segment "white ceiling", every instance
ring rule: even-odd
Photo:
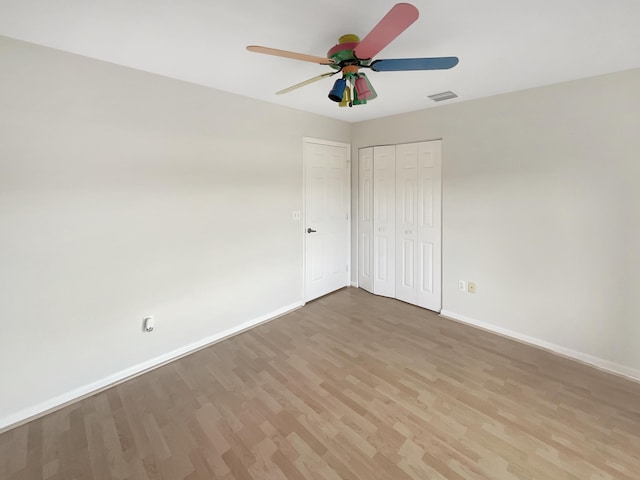
[[[461,97],[445,103],[455,102],[606,73],[640,67],[640,0],[413,0],[421,17],[376,58],[458,56],[461,64],[448,71],[368,73],[380,97],[366,105],[342,109],[326,97],[336,76],[279,97],[274,92],[329,70],[329,67],[248,52],[245,46],[254,44],[323,56],[343,33],[354,33],[364,37],[394,4],[394,0],[232,0],[0,0],[0,35],[15,38],[343,120],[358,121],[435,106],[426,96],[451,89]]]

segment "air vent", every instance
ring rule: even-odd
[[[435,102],[439,102],[459,97],[454,92],[450,91],[446,91],[444,92],[438,93],[433,95],[429,95],[428,98],[432,99]]]

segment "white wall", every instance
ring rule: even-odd
[[[640,69],[415,112],[354,125],[352,141],[354,163],[353,176],[357,177],[357,149],[365,146],[443,138],[443,309],[453,316],[524,338],[640,378],[640,119]],[[475,280],[478,292],[473,295],[457,291],[457,280]],[[357,181],[352,182],[353,193],[357,196]]]
[[[302,136],[354,143],[354,164],[359,146],[443,138],[444,309],[457,315],[612,362],[633,375],[640,373],[640,213],[640,190],[635,187],[640,174],[640,69],[616,74],[426,110],[353,125],[348,124],[97,61],[0,37],[0,384],[0,428],[203,341],[301,303],[301,224],[292,220],[291,211],[302,209]],[[159,323],[154,334],[141,334],[142,316],[153,313]],[[475,296],[456,291],[457,279],[474,280],[479,287]]]
[[[349,124],[94,60],[0,37],[0,366],[0,428],[175,353],[186,347],[301,303],[302,224],[292,220],[292,210],[302,210],[302,137],[307,136],[350,142]],[[158,325],[153,334],[141,334],[142,317],[153,313]]]

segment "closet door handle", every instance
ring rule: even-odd
[[[307,229],[307,233],[316,233],[316,230],[309,228]]]

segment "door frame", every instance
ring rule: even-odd
[[[302,220],[301,237],[302,247],[301,292],[302,305],[306,304],[306,271],[307,267],[306,230],[306,206],[307,194],[306,177],[307,171],[306,144],[317,144],[329,146],[345,147],[347,151],[347,168],[346,189],[348,224],[347,222],[346,258],[347,266],[345,287],[351,285],[351,274],[352,270],[351,259],[351,231],[353,222],[351,208],[352,201],[351,194],[352,190],[351,181],[352,164],[351,157],[351,143],[340,142],[304,136],[302,139],[302,155],[303,159],[302,164],[303,168],[302,173]]]

